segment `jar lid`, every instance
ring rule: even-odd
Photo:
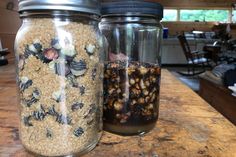
[[[101,15],[100,10],[100,0],[19,0],[19,11],[20,13],[24,11],[29,11],[38,10],[36,11],[45,10],[53,10],[74,11],[79,12],[92,14]]]
[[[133,14],[136,15],[152,15],[156,16],[160,19],[164,18],[163,17],[163,7],[160,3],[154,2],[147,2],[139,0],[132,0],[127,1],[119,0],[120,1],[102,3],[102,8],[101,13],[102,11],[102,16],[116,15],[128,15],[128,16]]]

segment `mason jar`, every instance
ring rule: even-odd
[[[108,52],[106,55],[104,71],[104,114],[103,118],[104,122],[104,129],[111,132],[122,135],[134,135],[146,133],[155,127],[159,111],[159,93],[160,87],[161,67],[160,52],[162,36],[162,25],[159,23],[163,16],[163,7],[158,3],[133,0],[135,1],[122,1],[110,2],[102,4],[102,19],[100,25],[100,29],[107,40],[108,44]]]
[[[102,47],[102,36],[98,29],[98,25],[100,13],[100,5],[99,1],[93,0],[81,0],[77,1],[69,0],[60,1],[36,0],[19,0],[19,11],[22,21],[22,25],[17,34],[15,44],[15,48],[17,71],[17,80],[19,87],[20,130],[20,138],[24,147],[30,152],[42,156],[52,156],[81,155],[93,149],[100,139],[102,130],[102,120],[103,80],[103,63],[101,59]]]

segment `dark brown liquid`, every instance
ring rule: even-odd
[[[127,63],[125,62],[118,61],[114,62],[110,62],[105,65],[104,91],[104,120],[105,126],[107,125],[114,126],[111,128],[122,128],[123,126],[130,127],[139,127],[152,126],[152,124],[155,124],[158,118],[159,102],[160,73],[160,67],[155,65],[151,64],[136,62],[131,62]],[[118,132],[115,129],[113,132]],[[110,129],[107,131],[112,131]]]

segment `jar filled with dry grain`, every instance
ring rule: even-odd
[[[59,1],[37,0],[19,0],[19,12],[22,19],[22,25],[17,34],[15,45],[15,49],[17,65],[17,79],[19,87],[20,128],[20,136],[23,146],[30,152],[42,156],[54,156],[81,155],[93,149],[100,139],[102,130],[103,80],[103,63],[101,59],[101,55],[103,50],[102,37],[98,27],[100,12],[100,3],[96,0],[67,0]]]
[[[162,36],[162,25],[159,23],[163,16],[163,7],[158,3],[150,2],[146,2],[138,0],[134,0],[130,1],[119,1],[106,3],[102,4],[102,20],[100,24],[100,29],[107,39],[109,47],[109,51],[106,57],[105,63],[104,80],[104,126],[105,130],[122,135],[134,135],[146,133],[155,127],[156,122],[158,118],[159,108],[159,94],[161,70],[160,51]]]

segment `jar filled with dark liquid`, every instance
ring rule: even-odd
[[[159,108],[159,95],[161,71],[160,52],[162,36],[162,25],[159,23],[163,16],[163,8],[159,3],[138,1],[118,1],[114,2],[104,3],[102,6],[102,20],[100,24],[100,29],[107,39],[108,45],[108,52],[106,55],[104,77],[104,114],[103,118],[104,122],[104,130],[123,135],[136,135],[146,133],[155,127],[158,118]]]

